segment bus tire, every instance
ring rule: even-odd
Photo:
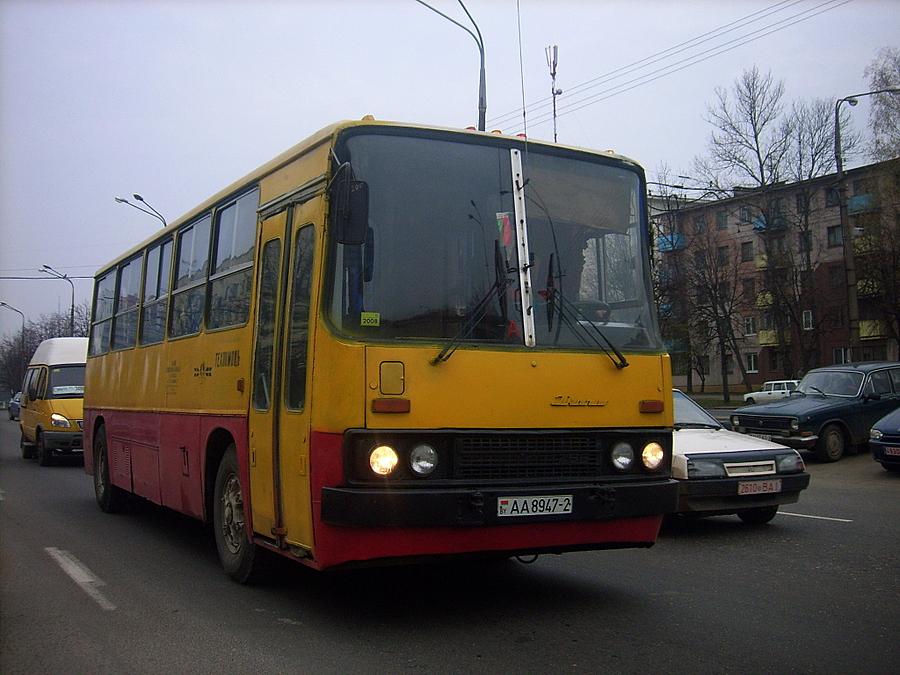
[[[23,459],[33,459],[35,456],[35,446],[32,444],[26,441],[25,437],[22,431],[20,439],[20,447]]]
[[[49,466],[52,462],[52,451],[47,446],[42,433],[38,432],[36,434],[36,448],[38,463],[41,466]]]
[[[93,470],[95,497],[98,505],[105,513],[116,513],[122,510],[127,500],[127,493],[112,484],[109,475],[109,463],[105,427],[100,426],[95,433],[93,448],[93,455],[94,461]]]
[[[220,560],[225,572],[234,580],[240,583],[247,583],[253,580],[258,547],[248,538],[244,507],[237,462],[235,445],[231,444],[226,451],[218,467],[214,491],[213,514],[214,535]]]

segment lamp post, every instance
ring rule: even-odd
[[[40,271],[49,275],[55,278],[67,281],[71,287],[71,301],[70,312],[69,335],[74,338],[74,311],[75,297],[74,284],[68,276],[59,272],[48,265],[43,265]]]
[[[479,96],[478,111],[478,131],[485,131],[486,115],[486,92],[485,61],[483,40],[479,28],[466,7],[461,0],[458,1],[475,28],[475,34],[467,27],[428,4],[422,0],[415,1],[424,6],[464,30],[474,39],[479,50],[480,60]]]
[[[20,355],[19,362],[21,367],[19,380],[20,382],[24,379],[25,353],[25,316],[23,312],[16,308],[0,300],[0,307],[4,307],[19,314],[22,319],[22,329],[20,341]]]
[[[117,203],[125,204],[148,215],[150,215],[160,220],[165,228],[167,226],[167,222],[163,216],[154,208],[140,195],[136,193],[132,195],[134,199],[143,203],[148,207],[146,209],[131,202],[127,199],[119,197],[114,198]]]
[[[859,316],[857,278],[855,264],[855,254],[853,248],[852,234],[850,229],[841,143],[840,107],[845,102],[852,107],[857,105],[861,97],[887,93],[893,94],[900,93],[900,88],[887,88],[851,95],[837,100],[835,104],[834,135],[834,146],[837,184],[839,201],[839,216],[842,235],[843,253],[846,277],[848,310],[848,361],[853,361],[854,350],[859,344]]]

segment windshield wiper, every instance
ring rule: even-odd
[[[629,365],[624,356],[594,322],[589,318],[575,305],[571,301],[567,300],[559,288],[550,288],[547,300],[551,307],[558,312],[560,323],[564,323],[579,340],[586,346],[593,344],[600,348],[610,359],[618,369],[623,369]],[[548,313],[548,317],[552,317],[552,313]]]
[[[430,365],[437,365],[448,360],[464,339],[469,336],[487,314],[490,307],[492,298],[496,292],[500,307],[505,331],[508,321],[508,309],[506,295],[506,290],[510,282],[509,273],[515,270],[509,268],[501,255],[499,240],[495,240],[495,281],[475,306],[466,322],[462,324],[456,334],[451,338],[443,349],[430,361]]]
[[[813,386],[808,387],[818,393],[819,393],[827,398],[829,395],[825,393],[825,392],[818,388]]]

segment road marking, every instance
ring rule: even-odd
[[[115,610],[116,606],[104,597],[97,587],[107,585],[97,577],[73,555],[69,552],[52,547],[48,547],[44,549],[57,563],[68,576],[103,609],[109,611]]]
[[[850,523],[854,520],[840,518],[826,517],[803,514],[779,511],[778,514],[781,515],[791,516],[804,518],[824,520],[833,522]]]

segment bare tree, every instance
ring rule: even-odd
[[[879,161],[887,160],[900,156],[900,95],[888,93],[874,95],[869,117],[869,128],[871,135],[868,151],[874,160]],[[880,49],[875,59],[867,67],[864,72],[871,90],[876,91],[891,88],[900,87],[900,49],[893,47]]]

